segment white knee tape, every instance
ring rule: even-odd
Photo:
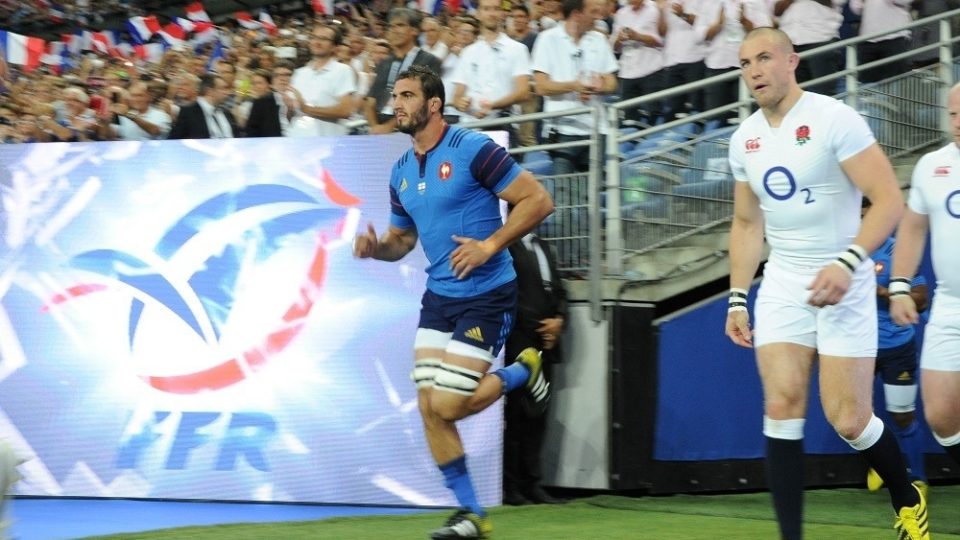
[[[917,385],[892,385],[884,384],[885,405],[887,411],[894,413],[901,413],[914,412],[916,405]]]
[[[434,381],[441,364],[441,359],[437,358],[424,358],[415,361],[414,368],[411,374],[411,378],[415,383],[418,389],[430,388],[434,386]]]
[[[764,415],[763,424],[763,433],[766,437],[784,440],[799,440],[803,439],[803,433],[805,422],[803,418],[797,419],[775,420]]]
[[[873,446],[881,437],[885,428],[884,423],[877,417],[874,414],[861,434],[856,439],[852,440],[843,439],[855,450],[861,451],[865,450]]]
[[[945,447],[949,447],[953,446],[960,445],[960,431],[952,436],[947,437],[943,438],[939,436],[934,432],[933,435],[935,439],[941,446]]]
[[[445,391],[467,396],[473,395],[478,385],[483,373],[447,363],[441,363],[434,379],[434,390]]]

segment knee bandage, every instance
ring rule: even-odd
[[[917,392],[917,385],[892,385],[884,384],[884,393],[886,410],[893,413],[905,413],[914,411],[916,407],[915,404]]]
[[[411,374],[411,378],[415,383],[418,389],[430,388],[434,386],[434,382],[436,375],[440,368],[441,362],[440,358],[423,358],[415,361],[414,368]]]
[[[797,419],[775,420],[764,415],[763,424],[763,434],[767,437],[775,439],[790,440],[799,440],[803,439],[803,434],[805,419],[801,418]]]
[[[941,446],[945,447],[949,447],[953,446],[960,445],[960,431],[952,436],[946,437],[941,437],[934,433],[933,434],[935,439]]]
[[[866,426],[859,436],[855,440],[843,439],[853,448],[859,451],[863,451],[873,446],[881,437],[885,429],[885,425],[879,418],[874,415],[868,422]]]
[[[472,396],[478,386],[483,373],[459,366],[447,363],[441,363],[434,379],[434,386],[435,390],[445,391],[467,396]]]

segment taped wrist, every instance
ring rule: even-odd
[[[745,289],[737,288],[731,288],[730,290],[728,304],[729,302],[728,312],[743,311],[747,311],[747,292]]]

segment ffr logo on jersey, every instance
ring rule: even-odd
[[[951,166],[939,166],[935,168],[933,176],[936,177],[946,177],[950,175]]]
[[[745,147],[746,153],[753,153],[759,151],[761,147],[760,143],[761,137],[751,139],[747,139],[745,143]]]

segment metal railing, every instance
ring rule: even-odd
[[[659,125],[628,131],[621,130],[621,118],[625,110],[740,78],[738,69],[728,73],[609,105],[597,100],[588,106],[559,113],[538,113],[464,123],[466,127],[485,129],[530,121],[541,121],[572,114],[592,114],[595,130],[584,140],[509,149],[513,155],[567,148],[590,146],[590,169],[586,175],[540,176],[557,201],[557,214],[541,228],[541,235],[559,247],[561,270],[587,276],[594,318],[599,321],[601,281],[604,277],[625,278],[625,260],[727,223],[731,219],[733,182],[725,159],[731,128],[700,134],[691,127],[736,110],[741,121],[751,114],[754,103],[741,80],[737,102]],[[869,63],[857,64],[857,46],[891,31],[852,38],[799,54],[803,58],[844,51],[845,68],[827,76],[804,83],[804,87],[833,82],[837,87],[837,97],[858,110],[867,120],[884,149],[893,157],[910,153],[941,141],[948,122],[944,109],[946,94],[960,69],[954,63],[952,48],[960,39],[952,34],[950,22],[960,17],[960,8],[909,23],[906,30],[936,23],[941,31],[937,42]],[[860,84],[858,75],[863,71],[935,50],[939,51],[939,63],[931,67],[912,71],[882,83]]]

